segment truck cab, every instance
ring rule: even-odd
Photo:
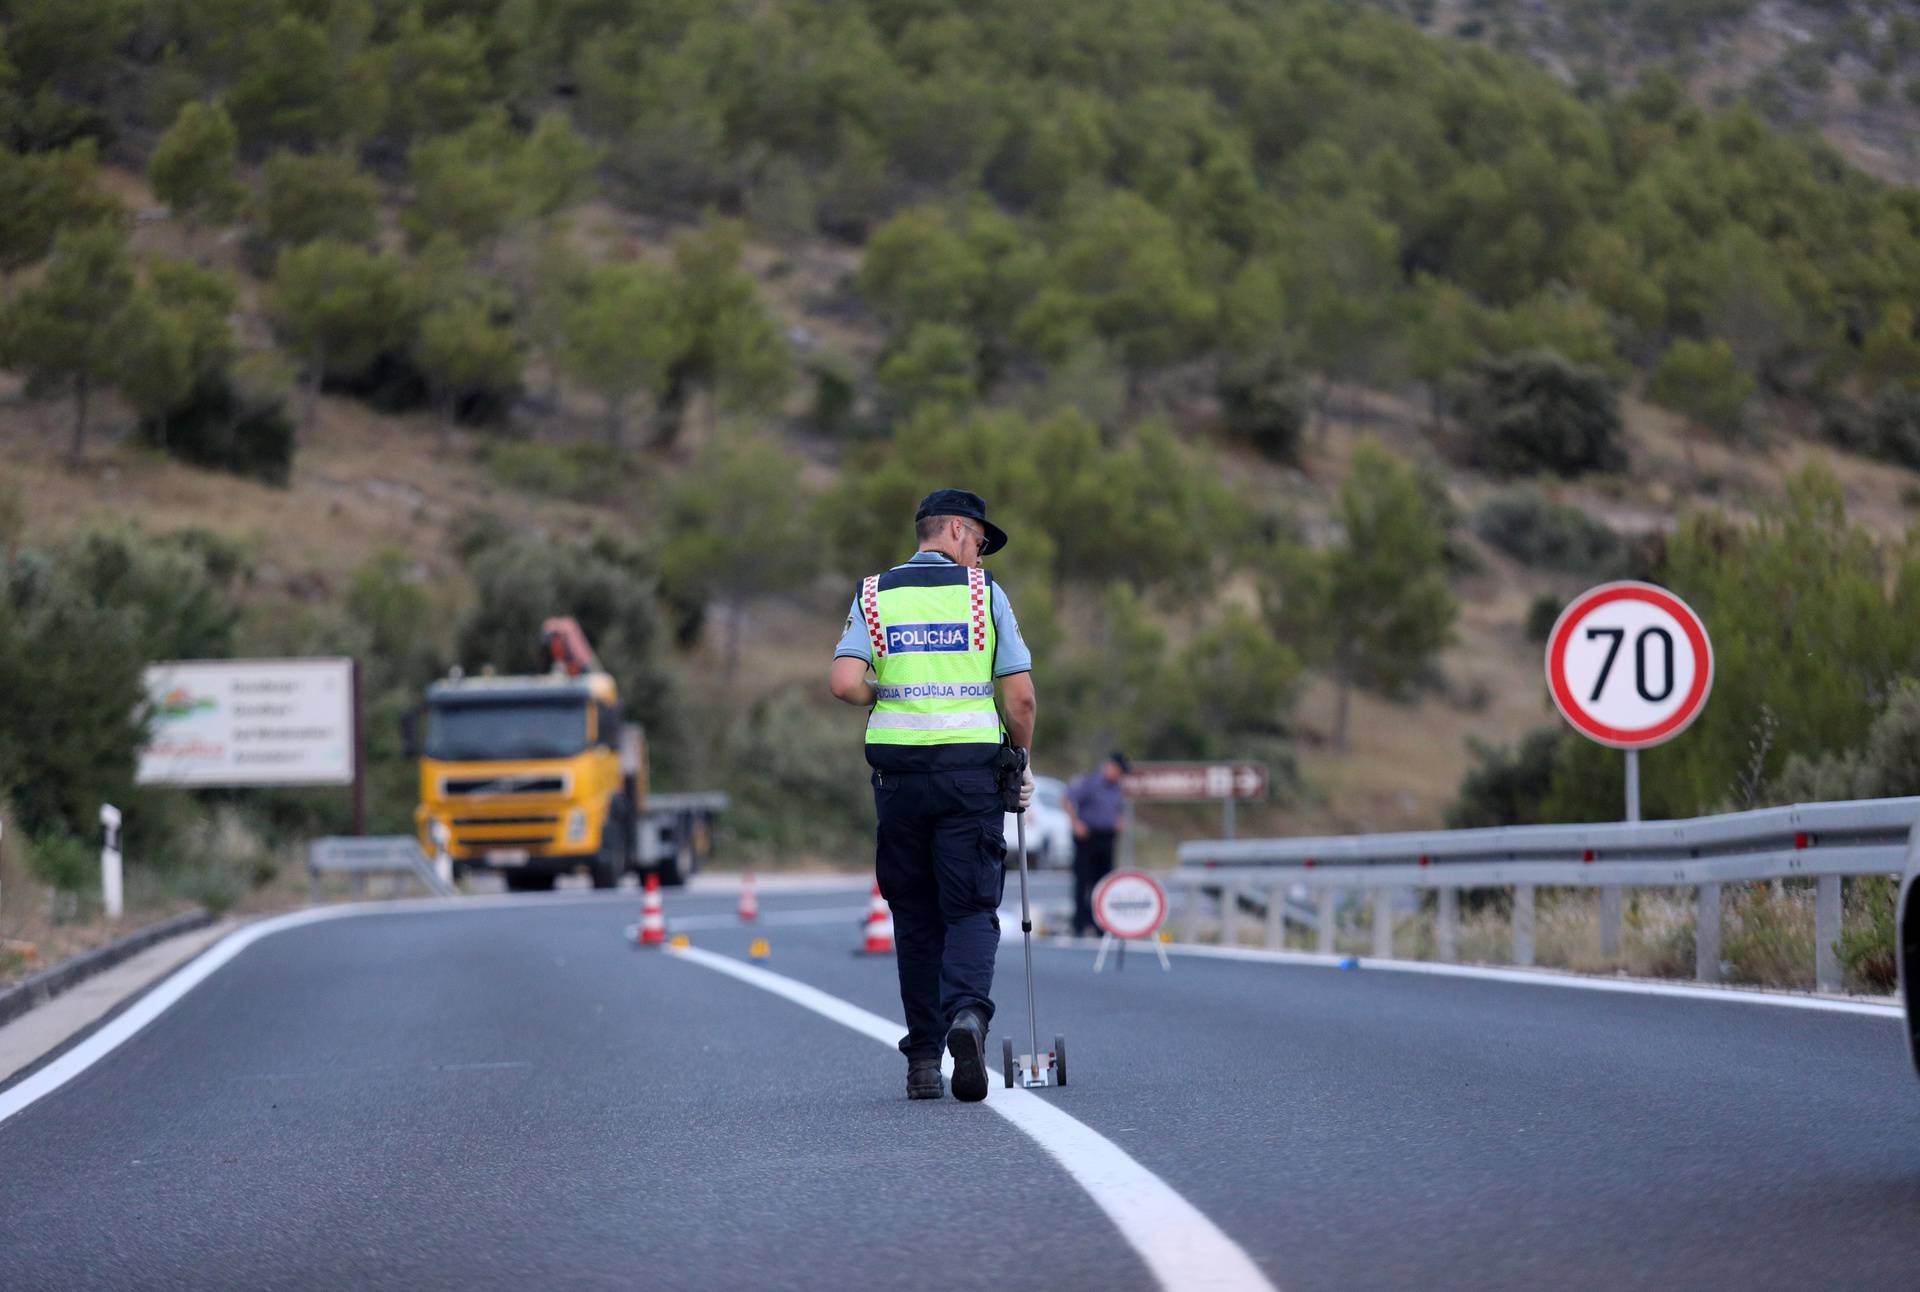
[[[585,869],[596,888],[614,888],[632,860],[636,803],[645,800],[645,767],[635,728],[630,728],[624,760],[618,694],[610,675],[598,671],[544,676],[449,678],[428,688],[420,737],[420,801],[415,820],[423,848],[433,850],[438,834],[458,870],[495,870],[515,892],[551,889],[559,875]]]

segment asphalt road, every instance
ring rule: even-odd
[[[703,964],[625,944],[637,907],[628,893],[327,921],[261,938],[106,1057],[0,1125],[0,1285],[8,1289],[450,1287],[832,1288],[1010,1285],[1123,1290],[1157,1283],[1076,1173],[1011,1122],[986,1107],[905,1101],[903,1060],[864,1034]],[[1042,948],[1036,958],[1043,1031],[1068,1035],[1071,1085],[1036,1096],[1097,1132],[1193,1205],[1279,1288],[1907,1288],[1920,1281],[1920,1093],[1892,1019],[1453,978],[1177,957],[1169,974],[1141,955],[1097,978],[1084,948]],[[669,897],[669,910],[701,949],[740,958],[756,932],[772,941],[771,970],[889,1019],[900,1017],[891,960],[857,957],[862,895],[765,896],[759,930],[729,922],[729,897]],[[1017,940],[1003,947],[994,1038],[1026,1032]]]

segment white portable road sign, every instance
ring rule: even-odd
[[[1120,870],[1109,873],[1095,886],[1091,898],[1095,920],[1104,933],[1094,965],[1095,973],[1103,969],[1109,951],[1117,945],[1120,949],[1117,968],[1124,968],[1124,945],[1129,940],[1152,939],[1165,921],[1168,905],[1164,888],[1151,876],[1140,871]],[[1164,948],[1156,938],[1152,943],[1163,970],[1171,969]]]
[[[1164,922],[1167,912],[1167,901],[1163,888],[1149,875],[1136,871],[1114,871],[1100,880],[1091,897],[1096,921],[1104,932],[1121,939],[1138,939],[1151,937]]]
[[[1545,660],[1548,685],[1556,707],[1574,728],[1599,743],[1629,751],[1655,746],[1676,737],[1700,714],[1711,687],[1714,664],[1709,638],[1700,617],[1678,597],[1657,586],[1636,582],[1617,582],[1598,586],[1580,595],[1562,613],[1549,636]]]
[[[357,742],[352,659],[328,659],[181,661],[156,664],[146,670],[146,686],[153,713],[151,741],[141,755],[135,779],[140,784],[199,786],[347,785],[355,783]]]

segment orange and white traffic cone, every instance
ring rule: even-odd
[[[753,875],[749,872],[743,878],[738,910],[738,917],[743,922],[752,922],[758,919],[759,908],[755,891]]]
[[[870,909],[865,928],[864,954],[891,954],[895,953],[893,917],[877,883],[873,887]]]
[[[657,874],[649,873],[646,877],[642,913],[637,945],[656,946],[665,944],[666,932],[662,899]]]

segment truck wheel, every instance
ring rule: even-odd
[[[600,847],[589,868],[593,887],[598,890],[612,889],[617,887],[624,868],[624,844],[627,819],[623,799],[615,799],[611,805],[602,832]]]
[[[549,892],[553,890],[556,877],[550,873],[528,873],[520,871],[509,870],[504,872],[505,887],[510,892]]]

